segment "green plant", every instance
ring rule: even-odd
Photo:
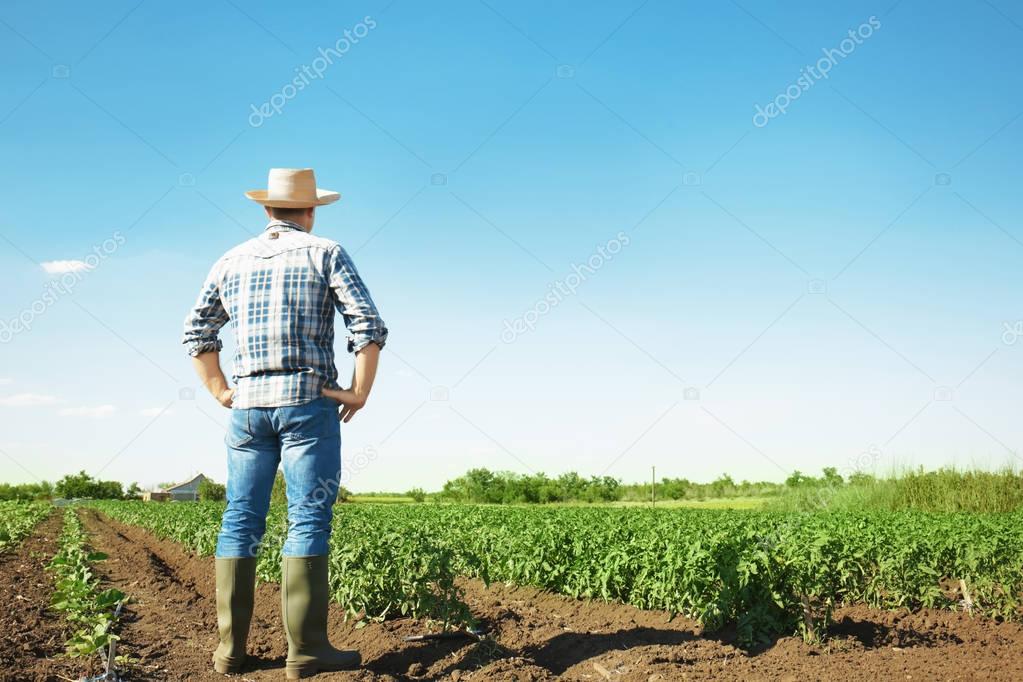
[[[197,491],[199,500],[206,501],[222,501],[226,499],[226,489],[225,485],[216,483],[209,479],[205,479],[200,482]]]
[[[55,484],[54,491],[57,496],[69,499],[85,498],[98,499],[122,499],[124,495],[122,484],[116,481],[102,481],[94,478],[83,470],[76,474],[65,476]]]
[[[99,578],[93,573],[92,564],[107,559],[105,553],[89,552],[86,547],[86,534],[78,517],[73,508],[67,507],[64,513],[64,526],[59,541],[59,550],[49,564],[49,568],[54,574],[53,608],[63,613],[70,626],[70,635],[65,643],[66,653],[72,657],[87,656],[104,649],[118,637],[112,632],[117,605],[127,599],[124,593],[115,589],[99,590]]]
[[[52,511],[52,507],[45,503],[29,503],[17,501],[0,501],[0,553],[17,543],[31,532],[36,525]]]
[[[331,541],[332,595],[350,614],[369,619],[409,614],[452,625],[469,622],[471,616],[457,588],[456,575],[533,586],[574,597],[626,602],[639,607],[685,614],[701,621],[709,631],[734,623],[741,643],[750,647],[781,635],[800,633],[809,640],[824,639],[835,606],[857,602],[884,608],[960,608],[959,580],[969,586],[974,612],[1018,620],[1023,596],[1023,512],[1008,514],[934,513],[911,511],[817,511],[813,513],[596,507],[356,504],[337,507]],[[99,502],[94,505],[121,521],[140,525],[206,555],[213,553],[223,505],[149,505],[127,502]],[[257,569],[262,580],[279,581],[280,552],[286,533],[286,507],[273,505]]]

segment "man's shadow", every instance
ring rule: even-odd
[[[692,631],[638,627],[606,633],[563,632],[541,643],[515,651],[486,638],[480,641],[467,639],[434,641],[388,653],[365,664],[366,669],[379,673],[405,673],[410,667],[418,665],[426,669],[457,652],[465,651],[464,655],[444,669],[440,674],[446,676],[456,669],[477,668],[500,659],[519,656],[527,659],[557,675],[561,674],[578,663],[601,655],[609,651],[656,645],[678,645],[701,638]]]
[[[648,627],[638,627],[606,633],[586,633],[566,632],[558,635],[538,645],[523,649],[523,655],[535,661],[539,665],[557,675],[563,674],[568,669],[586,660],[600,656],[612,650],[620,651],[644,646],[667,645],[679,645],[701,638],[693,632],[682,630],[667,630]]]

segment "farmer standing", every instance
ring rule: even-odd
[[[348,422],[368,399],[387,332],[366,287],[345,250],[336,241],[311,235],[317,207],[335,202],[341,195],[317,188],[312,169],[270,169],[268,189],[246,192],[246,196],[264,206],[270,221],[262,234],[228,251],[214,265],[185,324],[184,340],[201,381],[222,406],[233,409],[226,441],[228,458],[227,504],[216,548],[217,613],[220,642],[212,660],[218,673],[238,672],[243,664],[254,599],[256,553],[264,533],[273,483],[282,462],[288,501],[288,533],[283,548],[281,591],[283,620],[288,642],[287,679],[296,679],[323,671],[355,668],[362,662],[358,652],[333,649],[327,637],[328,591],[328,546],[333,508],[340,485],[340,421]],[[341,389],[334,361],[334,308],[340,312],[349,331],[348,350],[356,355],[351,388]],[[235,335],[234,388],[229,387],[220,367],[218,331],[230,321]]]

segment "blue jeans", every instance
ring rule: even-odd
[[[288,535],[283,547],[283,555],[297,557],[327,555],[333,510],[340,484],[340,427],[336,402],[327,398],[321,398],[298,406],[267,408],[233,409],[229,431],[225,439],[228,457],[227,507],[224,513],[216,551],[217,558],[254,557],[264,536],[272,489],[279,463],[283,462],[288,502]]]

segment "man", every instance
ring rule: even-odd
[[[361,662],[358,652],[334,650],[327,638],[328,588],[328,545],[333,507],[340,484],[340,421],[348,422],[365,405],[374,381],[380,351],[388,332],[349,256],[336,242],[311,235],[317,207],[337,201],[339,194],[317,188],[312,169],[270,169],[268,189],[246,192],[246,196],[264,206],[270,221],[263,234],[230,250],[214,265],[185,324],[184,340],[200,379],[215,398],[233,413],[226,441],[228,457],[227,504],[216,549],[216,571],[219,644],[214,655],[214,669],[222,673],[238,672],[243,663],[254,598],[256,552],[263,537],[273,483],[279,463],[283,463],[288,503],[288,535],[283,547],[281,592],[283,619],[288,642],[287,679],[297,679],[323,671],[356,668]],[[350,389],[338,386],[333,352],[335,307],[350,331],[348,350],[355,353],[355,369]],[[234,388],[230,388],[221,370],[219,330],[230,321],[235,334]]]

